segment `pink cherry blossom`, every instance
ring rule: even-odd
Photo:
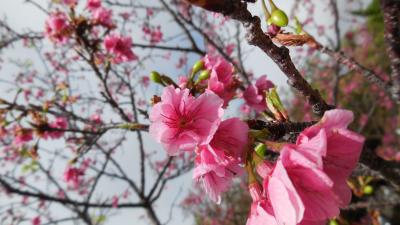
[[[277,223],[271,206],[269,201],[262,195],[262,190],[261,186],[257,183],[254,183],[249,185],[249,191],[253,201],[252,202],[250,212],[246,225],[266,225],[264,224],[272,225],[276,225]]]
[[[236,175],[243,174],[243,168],[239,166],[239,162],[236,159],[225,154],[223,151],[214,149],[209,146],[205,145],[198,148],[199,153],[196,158],[195,163],[195,167],[193,177],[195,180],[202,181],[203,187],[210,198],[212,200],[219,204],[221,201],[221,193],[225,192],[229,187],[232,181],[232,178]]]
[[[288,145],[284,147],[273,171],[270,178],[264,181],[264,186],[266,190],[278,222],[278,224],[296,224],[303,220],[318,221],[327,219],[339,215],[339,199],[333,191],[333,182],[318,165]]]
[[[38,216],[34,217],[31,221],[32,225],[40,225],[41,224],[41,220],[40,216]]]
[[[94,9],[92,12],[93,19],[96,24],[99,24],[108,28],[110,28],[114,27],[114,25],[112,19],[112,10],[111,10],[101,7]],[[129,47],[130,49],[130,44]]]
[[[326,111],[320,122],[313,126],[308,128],[301,133],[297,141],[298,145],[309,146],[309,152],[314,152],[318,148],[317,146],[309,143],[320,143],[326,147],[325,153],[321,154],[323,162],[323,170],[334,182],[333,190],[340,200],[340,206],[344,207],[351,201],[351,191],[346,182],[347,179],[356,166],[360,156],[364,141],[364,137],[347,129],[348,125],[353,121],[353,114],[351,111],[336,109],[334,110]],[[325,137],[320,136],[321,132],[325,133]]]
[[[150,135],[163,145],[169,155],[178,155],[183,150],[194,150],[198,144],[208,144],[211,140],[219,125],[223,112],[222,107],[223,101],[217,96],[211,92],[206,92],[196,98],[191,96],[188,89],[176,89],[172,86],[169,86],[164,89],[160,102],[155,105],[151,111],[150,116],[151,124],[149,129]]]
[[[45,25],[45,35],[51,40],[57,43],[65,43],[68,39],[68,35],[69,25],[68,21],[67,16],[65,13],[61,12],[57,12],[50,14],[50,17],[46,20]]]
[[[57,117],[54,121],[49,124],[49,127],[55,129],[59,129],[61,130],[59,131],[55,130],[51,131],[47,131],[43,134],[43,138],[45,139],[49,138],[53,139],[57,139],[62,137],[64,133],[64,131],[60,131],[63,130],[64,130],[68,127],[68,123],[66,119],[62,117]]]
[[[92,115],[91,114],[90,119],[91,121],[97,124],[102,124],[103,122],[103,121],[100,114],[98,113],[96,113]]]
[[[119,197],[115,195],[114,197],[113,195],[112,202],[112,206],[113,208],[117,208],[118,206],[119,201]]]
[[[101,0],[88,0],[87,3],[86,7],[90,10],[94,10],[101,7]]]
[[[78,189],[82,180],[82,176],[84,175],[84,170],[83,170],[80,168],[76,168],[71,166],[67,166],[66,170],[64,172],[64,180],[75,189]]]
[[[252,108],[257,112],[261,112],[265,110],[266,109],[265,92],[269,90],[270,88],[274,87],[274,85],[271,81],[267,80],[267,79],[266,75],[259,77],[258,79],[255,84],[256,85],[249,85],[243,93],[243,97],[247,105],[248,105]]]
[[[110,53],[114,55],[113,60],[114,63],[118,63],[130,61],[135,60],[137,60],[137,57],[133,52],[131,48],[132,43],[132,39],[130,37],[122,36],[118,35],[120,34],[112,34],[105,37],[104,42],[105,49]]]
[[[28,129],[26,129],[20,126],[16,126],[14,129],[15,139],[14,137],[13,144],[17,146],[21,146],[26,143],[32,140],[33,138],[32,130]]]
[[[207,70],[211,71],[211,72],[208,84],[208,89],[212,91],[224,100],[224,107],[226,107],[231,99],[235,96],[236,92],[236,86],[237,86],[236,82],[233,78],[233,73],[234,69],[233,66],[220,56],[216,56],[206,55],[203,59],[205,66]]]
[[[264,179],[263,188],[264,186],[264,195],[268,198],[271,203],[276,220],[279,225],[287,224],[290,225],[294,225],[300,222],[303,218],[305,207],[302,200],[299,195],[288,173],[281,160],[278,160],[272,172],[268,177]]]
[[[248,133],[249,129],[246,123],[237,118],[233,118],[222,121],[217,130],[210,143],[210,145],[212,148],[224,151],[227,154],[236,158],[241,158],[244,150],[247,145],[248,139]]]

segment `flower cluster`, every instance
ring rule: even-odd
[[[222,121],[223,109],[223,100],[211,91],[207,90],[198,97],[191,95],[189,89],[174,88],[173,86],[168,86],[164,90],[159,103],[155,104],[151,112],[150,117],[152,123],[150,127],[150,133],[158,142],[162,143],[169,155],[176,155],[180,154],[184,151],[196,151],[194,179],[203,182],[203,187],[213,201],[220,202],[221,198],[220,196],[223,191],[227,190],[232,179],[236,175],[242,173],[242,169],[239,165],[242,161],[242,155],[247,143],[248,125],[236,118],[233,118]]]
[[[96,62],[102,62],[106,59],[111,62],[116,64],[129,61],[136,60],[137,56],[132,52],[132,39],[128,36],[122,36],[114,32],[109,32],[116,27],[113,21],[113,10],[103,7],[100,0],[88,0],[85,7],[87,14],[77,15],[75,8],[77,5],[77,1],[64,1],[61,3],[69,7],[69,12],[65,12],[59,9],[55,12],[51,13],[45,24],[45,36],[47,37],[53,42],[57,44],[64,44],[68,42],[75,43],[78,45],[83,45],[84,49],[90,49],[89,54],[94,54],[96,58]],[[105,52],[100,52],[101,47],[99,43],[103,43],[103,45]],[[160,38],[154,41],[161,41],[161,36]],[[163,34],[158,31],[159,36]]]
[[[364,138],[346,128],[354,118],[352,112],[344,110],[331,110],[326,112],[321,121],[317,124],[306,129],[299,135],[296,144],[288,144],[283,147],[277,160],[274,165],[268,162],[259,159],[255,162],[258,174],[263,178],[262,188],[254,178],[249,187],[253,202],[250,215],[247,224],[252,225],[265,224],[265,220],[270,222],[266,224],[294,225],[299,224],[325,224],[327,219],[339,215],[339,208],[345,207],[351,201],[351,191],[345,182],[356,165],[362,149]]]
[[[250,130],[248,124],[236,118],[223,120],[222,116],[230,101],[236,97],[242,97],[249,108],[253,108],[258,116],[265,116],[270,120],[278,122],[289,122],[288,116],[272,82],[262,75],[254,84],[245,88],[243,93],[238,95],[238,87],[242,85],[234,75],[233,66],[221,57],[208,55],[194,65],[190,76],[181,78],[177,84],[169,77],[153,72],[149,79],[166,87],[161,96],[152,98],[154,105],[150,114],[151,124],[149,130],[151,136],[161,143],[170,156],[176,156],[188,151],[195,154],[194,180],[202,182],[203,188],[211,199],[217,203],[221,202],[221,194],[227,191],[231,184],[233,177],[243,174],[245,165],[249,178],[249,191],[253,201],[247,225],[276,224],[282,225],[311,224],[324,224],[326,220],[339,215],[340,209],[347,206],[351,199],[351,191],[347,184],[347,180],[358,161],[364,141],[363,137],[347,129],[353,118],[352,112],[344,110],[331,110],[326,112],[320,122],[304,130],[298,135],[296,143],[279,144],[272,148],[278,147],[280,155],[275,162],[264,160],[267,140],[263,133],[273,132],[254,127]],[[254,151],[250,146],[257,145]]]

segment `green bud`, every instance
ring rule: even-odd
[[[279,9],[276,9],[272,11],[271,16],[271,20],[273,24],[280,27],[284,27],[288,25],[288,21],[289,21],[287,16],[285,12]]]
[[[264,13],[266,22],[268,23],[268,19],[269,20],[271,16],[269,11],[268,10],[266,5],[265,0],[263,0],[261,1],[262,5],[263,13]]]
[[[267,106],[277,119],[283,119],[287,120],[288,119],[288,115],[284,107],[276,90],[276,88],[271,88],[266,94],[266,100]]]
[[[363,193],[367,195],[371,195],[374,191],[374,188],[370,185],[366,185],[363,189]]]
[[[154,82],[155,83],[162,84],[162,81],[161,76],[158,72],[154,71],[152,71],[149,76],[150,80]]]
[[[267,148],[265,144],[261,143],[259,143],[255,148],[255,153],[256,151],[257,155],[263,158],[266,156],[267,152]]]
[[[200,60],[198,61],[193,65],[192,70],[192,74],[194,74],[198,72],[199,72],[199,71],[204,69],[204,64],[203,60]]]
[[[295,30],[296,34],[301,34],[303,33],[303,29],[302,26],[297,17],[295,17]]]
[[[203,70],[199,75],[197,80],[196,83],[198,83],[204,80],[207,80],[210,76],[210,71],[208,70]]]
[[[339,224],[336,219],[333,219],[329,221],[329,225],[339,225]]]

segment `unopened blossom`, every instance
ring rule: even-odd
[[[323,168],[324,171],[334,183],[333,189],[335,193],[339,198],[341,207],[345,207],[351,200],[351,191],[347,184],[347,179],[356,166],[360,156],[365,139],[360,135],[347,129],[348,125],[353,121],[353,112],[346,110],[337,109],[327,111],[319,123],[304,130],[299,136],[297,141],[297,145],[302,146],[317,146],[317,148],[313,147],[309,147],[309,152],[315,152],[315,149],[321,148],[318,146],[326,145],[325,154],[322,154]],[[325,133],[325,138],[320,136],[321,132]],[[311,145],[310,143],[315,143]]]
[[[45,21],[45,35],[51,40],[57,43],[65,43],[68,39],[69,31],[70,27],[67,16],[65,13],[61,12],[57,12],[50,14],[49,18]]]
[[[90,10],[94,10],[101,7],[101,0],[88,0],[86,6],[86,8]]]
[[[95,24],[99,24],[108,28],[110,28],[114,27],[114,24],[112,20],[112,10],[101,7],[97,8],[92,11],[92,16],[95,23]]]
[[[159,103],[155,104],[150,114],[151,124],[149,130],[150,135],[163,145],[169,155],[177,155],[183,150],[194,150],[197,145],[202,144],[208,144],[211,140],[219,125],[223,112],[222,106],[223,102],[218,96],[211,92],[207,91],[196,98],[191,95],[188,89],[176,89],[172,86],[168,86],[164,90]]]
[[[219,204],[221,201],[221,194],[226,191],[229,187],[231,183],[234,176],[239,175],[243,173],[243,168],[239,166],[239,161],[236,159],[224,153],[223,151],[214,149],[210,146],[206,145],[198,148],[199,153],[196,158],[195,163],[195,167],[193,175],[193,179],[201,182],[204,189],[208,195],[210,199]]]
[[[257,183],[253,183],[249,185],[249,191],[252,199],[251,210],[250,208],[250,213],[247,220],[246,225],[275,225],[277,224],[272,207],[267,199],[263,196],[262,192],[262,187]]]
[[[122,36],[118,34],[111,34],[107,36],[106,36],[104,40],[104,44],[106,51],[114,55],[115,56],[111,59],[114,63],[118,63],[130,61],[138,59],[137,58],[137,57],[133,52],[131,48],[132,46],[132,41],[131,37],[123,36]]]
[[[274,87],[274,84],[270,81],[268,80],[266,75],[264,75],[257,79],[255,85],[249,85],[243,93],[243,97],[247,105],[254,109],[257,112],[261,112],[265,110],[266,108],[265,92]]]
[[[212,91],[224,100],[224,107],[226,107],[231,99],[235,96],[236,92],[237,85],[236,81],[233,76],[234,68],[232,65],[223,58],[219,56],[206,55],[203,59],[205,66],[207,70],[211,71],[211,72],[208,84],[208,89]]]

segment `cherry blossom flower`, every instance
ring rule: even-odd
[[[308,128],[301,133],[297,141],[297,145],[306,145],[310,146],[310,142],[318,143],[326,142],[326,153],[322,154],[324,172],[333,180],[334,184],[333,190],[340,199],[341,207],[345,207],[351,200],[351,191],[346,182],[347,179],[356,166],[360,156],[364,141],[364,137],[347,129],[348,125],[353,121],[353,113],[346,110],[337,109],[327,111],[319,123],[313,126]],[[326,141],[318,135],[322,131],[326,134]],[[316,147],[310,147],[308,152],[313,152]]]
[[[82,176],[84,175],[84,171],[80,168],[76,168],[71,166],[67,166],[66,170],[64,172],[64,180],[75,189],[78,189],[82,180]]]
[[[207,70],[211,71],[211,72],[208,84],[208,89],[212,91],[224,100],[224,107],[226,107],[231,99],[235,96],[236,92],[237,85],[235,79],[234,81],[233,75],[234,67],[224,59],[220,56],[216,56],[206,55],[203,59],[205,66]]]
[[[244,148],[246,147],[248,139],[248,133],[249,129],[246,123],[237,118],[233,118],[222,121],[217,130],[210,143],[210,145],[212,148],[224,151],[227,154],[238,159],[242,157]]]
[[[87,9],[93,11],[91,10],[95,10],[101,7],[101,0],[88,0],[86,5]]]
[[[92,12],[93,19],[96,24],[99,24],[108,28],[113,28],[114,26],[112,19],[112,10],[111,10],[101,7],[94,9]],[[129,47],[130,49],[130,46]]]
[[[62,129],[59,131],[47,131],[43,134],[43,138],[46,139],[50,138],[53,139],[57,139],[62,137],[64,133],[64,131],[60,131],[65,129],[68,127],[68,123],[66,119],[62,117],[57,117],[53,122],[49,124],[49,127],[55,129]]]
[[[104,42],[105,49],[110,53],[114,55],[113,62],[116,63],[126,62],[128,61],[137,60],[137,56],[135,55],[131,49],[132,41],[131,37],[122,36],[118,34],[112,34],[105,37]]]
[[[15,137],[13,141],[13,144],[17,146],[21,146],[26,143],[32,140],[33,139],[33,135],[32,130],[28,129],[26,129],[18,125],[18,126],[15,127],[14,130]]]
[[[45,34],[48,38],[56,43],[65,43],[68,39],[68,34],[70,26],[68,22],[67,16],[65,13],[61,12],[56,12],[49,15],[51,16],[45,21]]]
[[[249,191],[253,201],[252,202],[250,212],[246,225],[266,225],[264,224],[272,225],[276,225],[277,223],[271,206],[269,201],[262,195],[262,189],[258,183],[254,183],[249,185]]]
[[[32,225],[40,225],[41,224],[41,220],[40,216],[38,216],[34,217],[31,221]]]
[[[204,189],[210,198],[218,204],[221,202],[221,193],[226,191],[229,187],[232,181],[232,179],[235,175],[239,175],[243,173],[243,168],[239,166],[239,161],[234,158],[229,156],[222,151],[214,149],[210,146],[204,145],[206,146],[200,146],[198,150],[200,152],[197,156],[195,162],[195,167],[193,175],[193,179],[198,181],[202,181],[202,185]]]
[[[271,81],[267,80],[267,76],[265,75],[257,79],[255,85],[249,85],[243,93],[243,97],[247,105],[254,109],[257,112],[261,112],[265,110],[266,109],[265,92],[274,87],[274,85]]]
[[[154,106],[150,114],[150,119],[152,122],[149,129],[150,135],[163,145],[169,155],[178,155],[183,150],[194,150],[197,145],[202,144],[208,144],[211,140],[218,127],[223,113],[222,107],[223,101],[213,93],[208,91],[196,98],[190,95],[188,89],[175,89],[172,85],[165,88],[161,97],[161,101]]]

